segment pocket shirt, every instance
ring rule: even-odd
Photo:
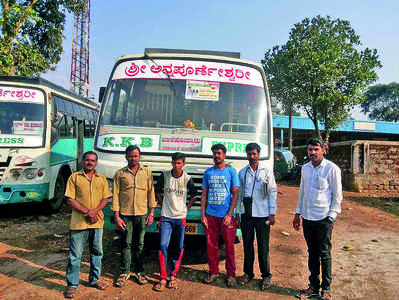
[[[277,186],[274,178],[273,171],[261,162],[259,162],[257,170],[253,171],[249,164],[239,171],[239,175],[240,185],[238,202],[237,203],[237,209],[240,213],[244,213],[243,200],[244,197],[252,197],[253,200],[252,205],[252,217],[267,217],[270,215],[275,215],[277,211]]]
[[[148,211],[148,208],[155,208],[157,204],[156,205],[153,183],[152,172],[148,167],[140,165],[135,176],[131,170],[127,166],[117,171],[114,177],[112,210],[121,212],[119,213],[126,216],[135,216],[146,215]]]
[[[341,172],[339,167],[327,159],[323,159],[319,166],[314,167],[310,161],[302,167],[301,181],[298,202],[296,212],[301,215],[304,219],[315,221],[321,220],[329,216],[334,219],[336,218],[337,214],[341,212],[342,193]]]
[[[88,209],[96,208],[104,198],[108,198],[112,196],[109,186],[106,179],[102,174],[95,172],[91,179],[91,181],[83,171],[79,171],[73,173],[68,180],[66,188],[65,196],[75,200]],[[70,230],[81,230],[91,228],[103,228],[104,220],[104,216],[102,211],[99,212],[97,222],[93,224],[89,224],[82,213],[72,208],[72,213],[70,225]]]

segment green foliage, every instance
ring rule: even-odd
[[[56,65],[59,61],[63,52],[62,45],[65,16],[67,12],[81,11],[85,6],[85,1],[79,0],[15,0],[7,1],[1,0],[0,23],[0,75],[36,76],[44,72],[49,69],[54,69]]]
[[[351,27],[348,21],[326,17],[316,16],[311,20],[307,18],[293,26],[290,32],[288,41],[283,46],[276,46],[266,51],[262,64],[269,78],[271,95],[283,100],[288,105],[292,105],[297,108],[302,108],[313,122],[316,130],[320,137],[319,121],[325,127],[327,139],[331,129],[336,128],[341,122],[347,118],[350,110],[364,99],[364,93],[368,85],[377,79],[375,69],[381,66],[376,49],[370,49],[358,50],[361,44],[359,37]]]
[[[390,121],[399,122],[399,83],[393,82],[389,84],[382,84],[376,85],[369,87],[367,91],[365,101],[361,105],[362,111],[369,114],[369,118],[382,121]]]

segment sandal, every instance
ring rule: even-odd
[[[260,286],[260,290],[263,291],[271,287],[271,277],[265,277],[263,278],[262,278]]]
[[[321,295],[321,299],[324,300],[332,300],[332,297],[329,291],[322,291]]]
[[[143,285],[149,282],[147,280],[145,276],[146,275],[142,275],[141,273],[136,273],[134,276],[134,278],[138,284]]]
[[[313,289],[309,287],[308,289],[301,290],[295,297],[299,299],[303,299],[310,298],[315,296],[319,296],[319,295],[318,291],[314,291]]]
[[[209,284],[213,282],[217,279],[219,275],[217,274],[211,274],[209,275],[205,278],[203,280],[204,283]]]
[[[177,278],[173,278],[172,280],[172,278],[168,281],[167,286],[168,288],[173,289],[177,289]]]
[[[236,281],[235,277],[231,276],[228,276],[226,282],[226,286],[229,287],[234,287],[236,285]]]
[[[240,285],[244,285],[248,283],[250,283],[248,282],[252,279],[248,276],[250,275],[245,274],[238,279],[238,284]]]
[[[116,287],[123,287],[126,283],[127,281],[130,277],[130,273],[123,273],[121,274],[120,274],[118,279],[117,280],[115,284]]]
[[[159,282],[153,286],[153,290],[159,292],[160,292],[166,287],[167,281],[166,279],[161,279],[160,282]]]
[[[69,287],[65,290],[64,295],[64,297],[70,299],[74,298],[77,291],[77,287]]]

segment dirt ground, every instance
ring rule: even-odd
[[[209,286],[201,283],[201,279],[207,274],[205,247],[204,240],[190,238],[186,240],[186,247],[177,290],[166,290],[161,293],[152,292],[152,284],[141,286],[131,281],[122,289],[112,287],[113,281],[118,274],[119,266],[118,239],[112,231],[105,231],[104,238],[103,278],[111,286],[103,292],[95,290],[87,286],[89,265],[87,250],[84,255],[81,271],[81,282],[76,299],[221,299],[225,298],[236,299],[262,298],[267,299],[292,299],[298,289],[304,288],[307,283],[307,253],[302,231],[298,232],[293,230],[291,224],[296,204],[298,187],[279,184],[277,224],[271,230],[271,252],[272,288],[263,292],[258,291],[259,275],[257,263],[255,267],[256,279],[247,286],[229,289],[224,286],[224,277],[218,279],[216,283]],[[377,209],[363,206],[354,201],[344,200],[341,214],[334,226],[333,237],[333,278],[332,291],[335,299],[397,299],[396,294],[399,288],[399,218]],[[34,213],[9,217],[5,211],[1,209],[0,216],[0,299],[63,299],[63,292],[65,288],[65,270],[68,241],[68,227],[69,215],[67,211],[51,216],[46,216]],[[159,278],[157,251],[154,246],[146,246],[144,267],[152,282]],[[242,275],[243,248],[241,243],[236,245],[237,274]],[[345,197],[356,197],[365,195],[345,192]],[[149,236],[147,240],[152,244],[156,244],[155,238]],[[224,273],[224,259],[219,266]],[[344,251],[347,247],[352,251]]]

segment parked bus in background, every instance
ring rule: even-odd
[[[27,202],[45,202],[50,212],[58,211],[63,202],[66,182],[71,173],[79,168],[78,160],[85,151],[92,149],[96,121],[99,108],[97,104],[41,78],[11,77],[0,76],[0,204],[5,204]]]
[[[164,49],[145,49],[144,55],[123,56],[118,59],[113,69],[106,90],[100,90],[100,98],[103,99],[95,140],[95,149],[99,155],[97,170],[106,176],[111,184],[115,171],[125,165],[124,150],[129,145],[137,144],[141,150],[141,162],[152,169],[155,183],[162,172],[171,168],[171,154],[178,151],[187,154],[185,171],[191,175],[197,188],[197,195],[201,195],[202,177],[205,169],[213,165],[211,146],[217,143],[223,143],[227,149],[227,163],[238,170],[247,164],[245,149],[247,142],[258,142],[261,146],[261,160],[265,161],[269,167],[273,168],[272,119],[269,96],[264,72],[260,64],[240,59],[240,54],[231,52],[174,50]],[[200,200],[188,211],[186,233],[204,235],[204,229],[201,222]],[[151,232],[157,232],[156,222],[147,229]],[[161,216],[159,207],[155,214],[155,221]]]

